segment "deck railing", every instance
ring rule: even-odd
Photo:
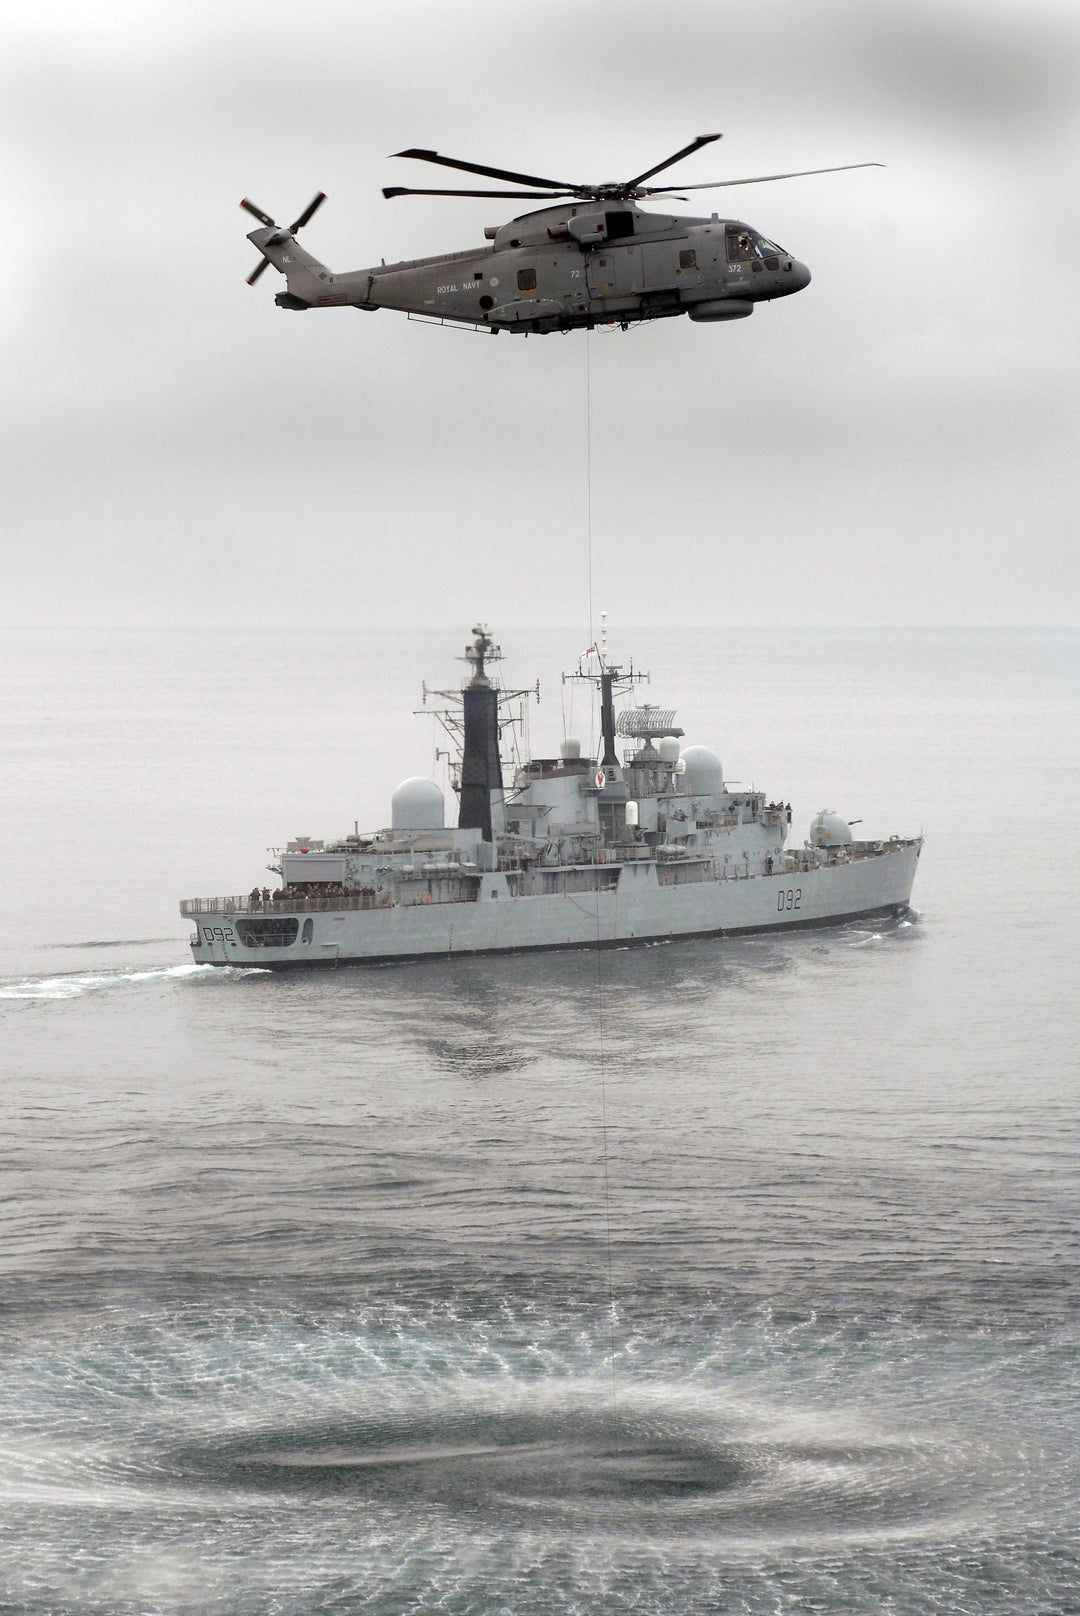
[[[392,895],[368,891],[287,896],[275,891],[266,899],[245,895],[182,900],[180,913],[186,917],[214,914],[258,915],[271,916],[380,909],[394,907]],[[710,867],[714,855],[703,852],[664,857],[666,849],[620,849],[617,857],[610,853],[605,864],[574,866],[575,871],[594,870],[599,880],[615,884],[623,853],[630,851],[632,857],[661,855],[656,862],[661,880],[670,875],[676,880],[698,879],[730,880],[746,879],[751,873],[743,861]],[[917,845],[918,838],[898,838],[880,842],[857,842],[839,851],[839,863],[888,855]],[[817,849],[788,849],[777,863],[777,874],[794,871],[811,871],[823,862]],[[477,895],[472,880],[466,893],[439,892],[422,898],[423,902],[467,901]],[[554,876],[557,871],[534,864],[534,870]],[[512,876],[518,873],[512,866],[505,872]]]
[[[274,915],[303,913],[336,912],[347,910],[364,910],[391,906],[391,897],[368,893],[340,893],[326,896],[299,895],[292,897],[272,894],[269,901],[253,899],[250,895],[190,899],[181,901],[180,912],[185,917],[207,914]]]

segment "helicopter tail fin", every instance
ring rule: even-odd
[[[278,230],[263,230],[253,231],[248,237],[263,255],[262,261],[250,279],[253,282],[268,261],[285,276],[288,290],[286,294],[279,294],[277,301],[290,308],[317,306],[331,291],[333,276],[326,266],[300,246],[290,233]]]
[[[258,219],[262,228],[251,232],[248,238],[263,255],[247,283],[253,285],[270,263],[286,277],[288,291],[275,299],[281,306],[299,309],[345,300],[330,291],[334,277],[327,267],[296,244],[296,233],[308,223],[325,198],[325,193],[319,192],[308,206],[290,226],[280,228],[271,217],[247,198],[242,200],[241,207]]]

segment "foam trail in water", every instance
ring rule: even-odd
[[[264,968],[255,967],[239,968],[188,963],[171,967],[141,971],[101,973],[86,975],[23,980],[0,987],[0,999],[47,1000],[71,999],[101,989],[136,983],[174,979],[229,977],[262,973]]]
[[[35,951],[57,951],[99,948],[158,946],[167,945],[181,945],[186,939],[173,936],[136,939],[127,938],[93,939],[80,942],[58,943],[50,943],[34,945]]]

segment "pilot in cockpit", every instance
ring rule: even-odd
[[[729,261],[743,261],[749,259],[755,255],[756,246],[754,237],[750,231],[744,227],[729,227],[726,233],[727,239],[727,256]]]
[[[745,227],[732,227],[727,230],[727,257],[730,262],[750,262],[755,269],[768,268],[777,269],[779,258],[789,256],[781,247]]]

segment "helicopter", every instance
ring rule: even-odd
[[[393,309],[415,317],[482,330],[542,334],[617,325],[626,330],[633,323],[686,314],[693,322],[720,322],[749,317],[756,304],[791,295],[810,284],[810,270],[785,250],[740,220],[648,212],[637,203],[654,195],[689,200],[676,192],[735,186],[882,165],[867,163],[680,186],[651,186],[644,183],[722,135],[701,135],[673,155],[623,183],[575,184],[454,159],[428,149],[410,148],[395,155],[530,188],[505,190],[383,188],[384,199],[406,196],[502,197],[555,203],[484,230],[487,246],[336,274],[298,245],[296,237],[326,198],[320,191],[291,225],[282,227],[246,197],[239,205],[261,222],[247,237],[263,256],[247,283],[254,284],[270,263],[285,276],[287,289],[274,298],[278,307],[296,311],[318,308]]]

